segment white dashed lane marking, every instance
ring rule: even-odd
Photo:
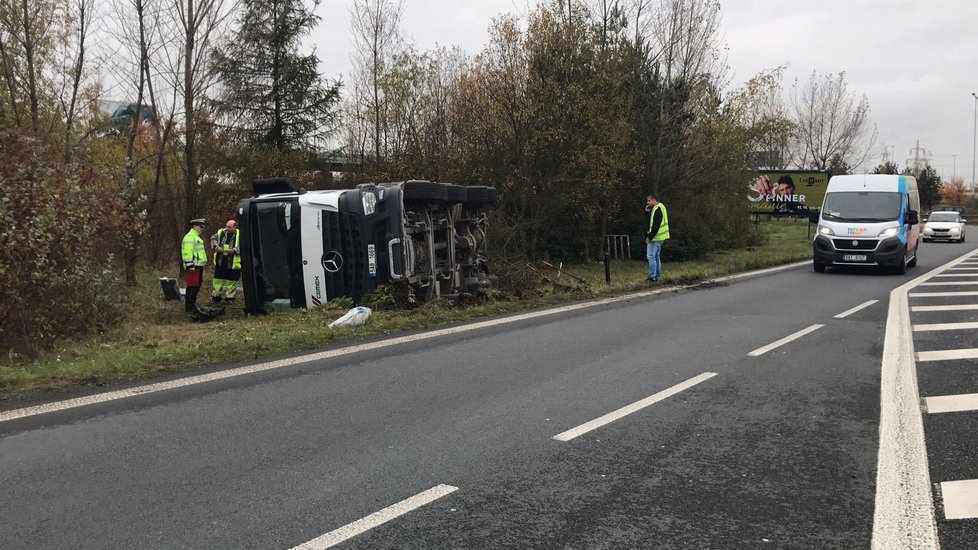
[[[638,411],[707,380],[717,375],[718,373],[706,372],[641,400],[626,406],[579,426],[561,433],[552,438],[558,441],[566,442]]]
[[[843,312],[834,316],[834,317],[839,319],[844,318],[853,314],[861,310],[874,304],[878,303],[878,300],[871,300],[857,306]]]
[[[819,329],[825,326],[821,324],[815,324],[783,338],[763,347],[754,350],[747,354],[749,356],[756,357],[793,341]]]
[[[441,484],[390,506],[314,539],[292,548],[292,550],[325,550],[408,513],[456,491],[457,487]]]

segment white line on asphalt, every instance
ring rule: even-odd
[[[952,305],[922,306],[911,306],[911,312],[930,312],[953,311],[957,311],[978,310],[978,304],[956,304]]]
[[[978,270],[978,265],[973,265],[975,266],[965,267],[956,267],[950,268],[946,271],[973,271]]]
[[[912,293],[908,295],[911,298],[949,297],[959,297],[978,296],[978,291],[959,291],[957,292],[934,292]]]
[[[978,285],[978,281],[950,281],[948,282],[928,282],[922,283],[918,286],[971,286]]]
[[[924,403],[927,413],[932,414],[955,412],[965,412],[978,410],[978,394],[967,394],[936,396],[924,398]]]
[[[943,274],[939,274],[934,277],[948,278],[955,277],[978,277],[978,273],[947,273]]]
[[[759,356],[788,343],[802,337],[823,327],[825,325],[819,324],[815,324],[767,345],[750,352],[747,356]]]
[[[974,348],[965,348],[963,349],[942,350],[934,351],[923,351],[917,353],[917,362],[967,359],[978,359],[978,349]]]
[[[707,380],[717,375],[718,373],[706,372],[641,400],[604,415],[598,418],[552,437],[556,440],[566,442],[640,410],[651,405]]]
[[[971,251],[955,260],[922,275],[891,291],[884,341],[881,374],[879,441],[872,541],[871,550],[913,549],[918,550],[938,550],[939,546],[916,373],[908,294],[910,290],[943,270],[957,265],[972,255]]]
[[[457,490],[457,487],[441,484],[390,506],[321,536],[292,548],[291,550],[325,550],[399,517],[447,495]]]
[[[664,287],[666,288],[645,291],[521,314],[449,328],[430,331],[418,334],[387,339],[375,342],[319,352],[201,375],[191,376],[174,380],[101,393],[88,396],[6,411],[0,411],[0,423],[16,419],[144,395],[209,382],[344,356],[356,353],[455,334],[572,311],[673,292],[688,287]],[[783,271],[811,264],[811,260],[707,280],[700,284],[725,281]]]
[[[834,317],[839,319],[844,318],[878,302],[878,300],[871,300],[852,308],[834,316]]]
[[[944,482],[940,484],[945,514],[945,519],[950,520],[959,519],[978,518],[978,480],[961,480],[959,481]]]
[[[978,328],[978,322],[961,322],[957,323],[920,324],[913,326],[913,332],[919,332],[943,331],[958,330],[972,330]]]

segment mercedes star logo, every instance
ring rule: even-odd
[[[859,244],[857,240],[853,240],[852,242],[852,246],[854,247],[858,247],[858,243]]]
[[[322,259],[322,264],[325,270],[330,273],[336,273],[342,268],[343,262],[343,256],[337,251],[333,250],[325,253]]]

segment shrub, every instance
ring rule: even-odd
[[[114,273],[110,266],[123,216],[120,200],[85,167],[65,167],[55,152],[36,140],[18,134],[16,130],[0,127],[0,196],[0,350],[34,353],[48,347],[59,338],[89,333],[106,327],[117,317],[118,305],[113,301]]]

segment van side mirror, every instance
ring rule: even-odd
[[[820,216],[820,210],[818,209],[813,209],[809,210],[809,222],[812,223],[818,223]]]
[[[907,210],[905,217],[905,223],[911,225],[917,225],[919,222],[919,218],[918,211],[914,210]]]
[[[960,223],[967,224],[967,220],[963,218],[960,221],[962,222]]]

